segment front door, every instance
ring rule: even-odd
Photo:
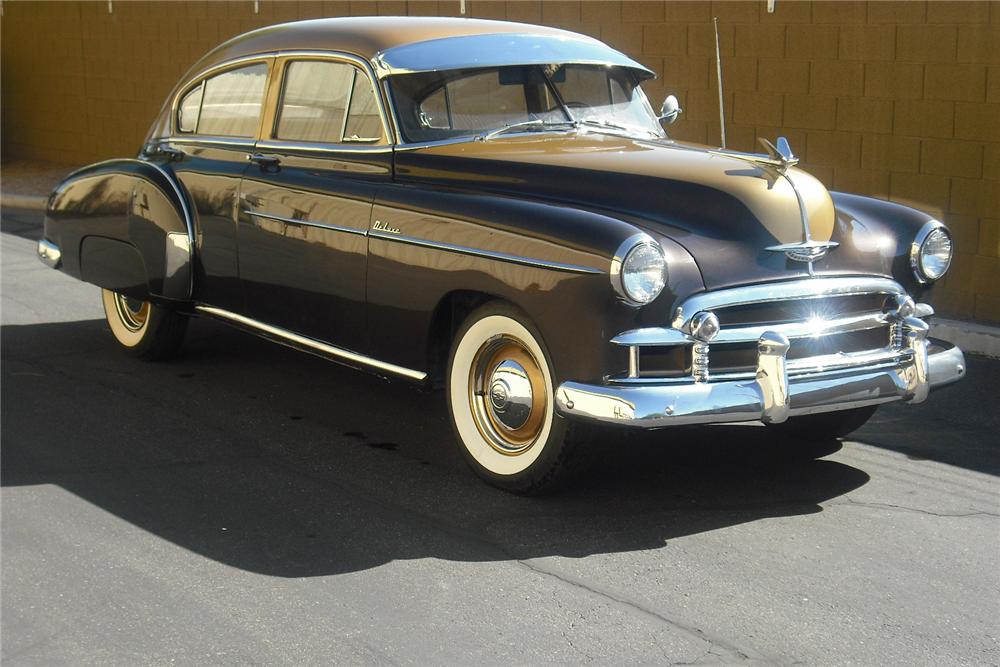
[[[276,65],[281,85],[273,86],[269,106],[275,110],[266,123],[241,186],[238,219],[240,276],[251,318],[361,353],[366,349],[365,284],[369,222],[376,188],[391,178],[392,154],[376,93],[366,70],[346,57],[281,57]]]

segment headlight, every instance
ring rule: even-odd
[[[643,234],[631,238],[622,245],[613,262],[612,271],[612,281],[617,292],[628,301],[637,305],[646,305],[659,295],[666,283],[667,268],[663,250],[655,240]]]
[[[953,243],[950,234],[945,226],[936,220],[931,220],[918,233],[912,245],[910,255],[911,266],[919,282],[929,282],[937,280],[943,276],[950,266],[953,254]]]

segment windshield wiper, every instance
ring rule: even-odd
[[[629,126],[616,123],[607,120],[585,119],[578,119],[576,122],[578,126],[596,127],[602,129],[609,129],[633,133],[638,132],[646,134],[651,137],[660,138],[657,134],[649,130],[633,126]]]
[[[577,127],[577,122],[569,120],[559,121],[548,121],[539,119],[535,119],[506,125],[505,126],[482,134],[477,137],[477,141],[488,141],[494,137],[510,131],[529,128],[552,129],[559,128],[572,129]]]

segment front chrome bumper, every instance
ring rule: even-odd
[[[889,360],[883,356],[870,365],[800,373],[790,376],[784,360],[788,344],[783,335],[762,334],[758,347],[758,365],[755,377],[746,380],[705,382],[691,381],[617,385],[594,385],[571,382],[561,384],[556,393],[556,408],[565,418],[646,428],[680,425],[754,421],[778,423],[792,416],[848,409],[900,400],[918,404],[926,398],[929,390],[952,383],[964,377],[966,370],[964,355],[959,348],[926,339],[926,326],[919,320],[908,322],[906,348]]]

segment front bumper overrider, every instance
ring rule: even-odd
[[[829,359],[811,360],[806,364],[787,362],[788,339],[780,333],[765,332],[759,337],[756,373],[744,379],[699,382],[687,377],[681,380],[594,384],[563,382],[556,391],[556,408],[566,418],[610,424],[650,428],[680,425],[756,421],[779,424],[791,416],[849,409],[894,401],[918,403],[926,399],[930,389],[950,384],[964,377],[966,370],[964,355],[960,349],[947,343],[927,338],[927,324],[916,318],[907,318],[904,324],[904,348],[896,351],[882,350],[860,355],[832,355]]]

